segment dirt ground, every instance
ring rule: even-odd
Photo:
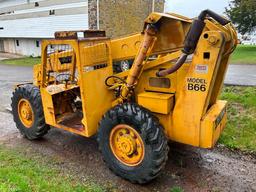
[[[12,147],[24,148],[24,153],[41,155],[47,157],[57,159],[57,168],[64,172],[72,175],[79,180],[92,180],[97,183],[108,187],[109,190],[139,192],[148,192],[152,191],[167,192],[174,186],[179,186],[186,191],[214,191],[251,192],[256,191],[256,156],[243,154],[239,152],[234,152],[229,150],[222,146],[218,146],[213,150],[204,150],[174,143],[170,144],[170,148],[169,159],[162,175],[152,182],[146,185],[134,185],[114,175],[103,162],[101,155],[97,148],[97,143],[94,138],[85,138],[56,129],[51,129],[49,133],[41,140],[31,142],[21,137],[16,129],[12,119],[12,115],[6,109],[9,105],[13,84],[18,83],[22,81],[31,79],[32,75],[31,68],[7,67],[1,66],[0,75],[0,143]]]
[[[171,150],[169,154],[169,158],[165,170],[161,176],[149,184],[145,185],[134,185],[114,175],[106,166],[102,160],[101,154],[98,150],[96,140],[85,138],[62,131],[56,129],[52,129],[47,136],[40,140],[31,142],[21,137],[17,131],[15,131],[0,138],[0,143],[4,144],[11,147],[15,147],[24,148],[24,152],[31,154],[35,154],[56,159],[58,163],[55,166],[62,171],[70,174],[79,180],[91,180],[99,184],[106,186],[110,189],[114,189],[118,191],[133,192],[148,192],[152,191],[169,192],[172,186],[180,186],[186,191],[220,191],[245,192],[256,191],[256,157],[248,155],[240,154],[237,152],[232,152],[220,146],[212,151],[210,150],[203,150],[183,145],[175,144],[170,144]],[[7,116],[11,119],[11,114]]]

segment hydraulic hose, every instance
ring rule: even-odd
[[[212,11],[208,9],[203,11],[202,11],[199,16],[198,19],[203,21],[207,16],[211,17],[215,20],[220,24],[224,26],[228,24],[229,22],[230,24],[230,20],[227,20],[227,19]]]
[[[162,77],[175,72],[176,71],[184,64],[186,60],[188,55],[184,53],[183,53],[178,60],[174,66],[174,67],[164,70],[162,70],[156,73],[157,78],[158,77]]]
[[[219,23],[224,26],[231,22],[230,21],[226,19],[212,11],[207,9],[201,12],[197,19],[194,20],[186,37],[184,43],[184,47],[182,51],[183,53],[173,67],[165,70],[162,70],[156,73],[156,76],[161,77],[168,75],[177,71],[185,62],[188,55],[194,53],[194,52],[196,48],[200,37],[203,32],[205,25],[204,19],[205,20],[207,16],[211,17]]]

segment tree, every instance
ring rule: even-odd
[[[250,33],[254,31],[256,27],[256,0],[231,0],[230,4],[229,2],[229,7],[226,8],[226,13],[234,24],[236,25],[239,32],[240,33],[243,35],[247,33]]]

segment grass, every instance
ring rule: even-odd
[[[50,166],[55,163],[50,160],[46,160],[40,156],[28,157],[16,151],[4,148],[3,146],[0,146],[0,191],[3,192],[99,192],[104,191],[101,187],[93,183],[82,183],[80,180],[80,183],[70,176],[63,174],[53,166]]]
[[[250,45],[238,45],[238,46],[234,52],[231,57],[231,59],[230,63],[235,64],[256,64],[256,46]]]
[[[228,86],[224,88],[220,99],[224,99],[229,102],[228,107],[228,121],[227,125],[222,134],[219,142],[230,148],[235,149],[239,149],[243,151],[251,152],[256,153],[256,87],[244,87],[232,86]]]
[[[177,186],[175,186],[171,188],[170,191],[171,192],[184,192],[184,191],[181,187]]]
[[[26,57],[22,58],[10,59],[3,60],[2,59],[1,64],[13,65],[24,66],[33,66],[33,65],[41,63],[41,58],[37,57],[33,58],[34,57]]]

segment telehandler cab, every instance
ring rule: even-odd
[[[194,20],[172,13],[152,13],[145,21],[143,32],[125,37],[112,40],[106,37],[104,31],[64,31],[55,33],[55,40],[43,40],[42,47],[41,64],[34,66],[34,73],[33,82],[17,85],[12,98],[12,111],[17,127],[24,136],[31,140],[44,136],[52,126],[86,137],[90,137],[97,134],[99,147],[109,168],[118,175],[135,183],[145,183],[157,177],[163,169],[168,156],[168,140],[174,141],[202,148],[213,148],[227,122],[227,102],[218,99],[222,86],[229,59],[237,44],[237,34],[230,21],[209,10],[205,10]]]

